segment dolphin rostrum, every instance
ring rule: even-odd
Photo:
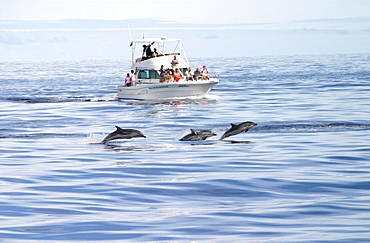
[[[136,137],[146,137],[143,133],[137,130],[133,129],[123,129],[117,126],[114,127],[116,127],[116,131],[113,132],[106,136],[102,142],[100,143],[104,144],[108,142],[109,141],[116,139],[130,139]]]
[[[257,124],[253,122],[244,122],[237,125],[231,123],[231,128],[225,132],[222,136],[220,140],[223,140],[224,138],[236,135],[242,132],[246,132],[252,127],[256,126]]]
[[[191,133],[187,135],[180,139],[180,141],[197,141],[206,140],[208,137],[215,136],[217,135],[211,131],[205,130],[196,131],[192,129],[190,129],[191,131]]]

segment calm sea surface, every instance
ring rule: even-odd
[[[106,242],[313,242],[370,242],[370,54],[294,56],[244,58],[190,59],[193,68],[206,64],[210,71],[220,72],[220,81],[207,98],[117,102],[116,91],[129,67],[129,61],[37,62],[0,63],[0,242],[58,242],[62,241],[83,242],[95,241]],[[114,141],[108,145],[96,144],[115,129],[114,125],[141,130],[148,138]],[[233,123],[237,123],[252,121],[259,124],[248,132],[219,141],[219,137]],[[207,129],[219,135],[198,143],[177,141],[191,129]]]

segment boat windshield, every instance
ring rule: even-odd
[[[158,79],[160,78],[158,72],[159,71],[153,70],[140,70],[138,74],[138,78],[141,79]]]

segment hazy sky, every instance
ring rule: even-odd
[[[127,28],[129,22],[134,39],[143,35],[157,37],[164,35],[183,39],[189,57],[276,55],[370,52],[370,0],[197,0],[27,0],[0,0],[0,61],[15,60],[63,60],[96,59],[125,59],[129,50],[126,44],[129,40]]]
[[[230,23],[237,24],[282,22],[289,21],[295,21],[311,19],[332,18],[342,18],[363,17],[370,16],[370,0],[250,0],[158,0],[67,0],[0,0],[1,6],[0,18],[3,20],[49,20],[72,19],[93,19],[116,20],[124,20],[136,18],[157,18],[184,23],[208,23],[221,24]]]

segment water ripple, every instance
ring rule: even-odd
[[[63,241],[86,242],[92,241],[114,242],[369,242],[370,235],[369,214],[370,167],[368,163],[370,156],[368,97],[370,74],[367,54],[345,55],[193,59],[194,68],[208,62],[209,69],[220,71],[220,82],[207,98],[146,101],[116,101],[116,86],[122,83],[122,66],[130,63],[123,61],[100,61],[33,63],[0,63],[0,93],[2,108],[0,112],[0,165],[2,173],[0,177],[0,215],[2,219],[0,238],[7,242],[48,242]],[[146,139],[117,140],[105,145],[98,143],[117,126],[138,129],[146,135]],[[211,130],[219,135],[205,141],[183,142],[178,140],[191,129]],[[222,141],[218,138],[231,126],[245,121],[257,122],[258,126]]]

